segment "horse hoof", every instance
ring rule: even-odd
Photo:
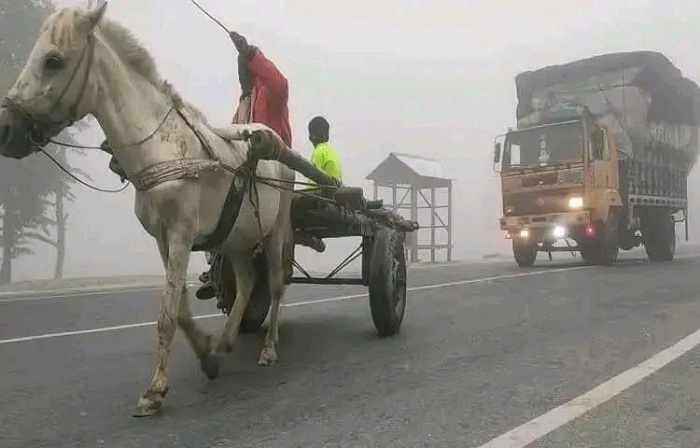
[[[154,406],[150,406],[142,407],[138,406],[136,409],[132,414],[133,417],[139,418],[143,417],[147,417],[155,415],[159,412],[159,405],[158,407]]]
[[[205,374],[209,380],[213,380],[217,378],[219,374],[220,368],[220,356],[216,354],[210,353],[202,357],[200,361],[200,368]]]
[[[258,363],[258,365],[263,366],[268,366],[276,364],[278,361],[277,354],[273,351],[264,350],[261,354]]]
[[[140,397],[139,402],[136,409],[131,415],[138,418],[142,417],[146,417],[156,415],[159,411],[161,407],[162,403],[161,401],[154,401],[146,398]]]

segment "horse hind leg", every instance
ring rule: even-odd
[[[278,240],[276,245],[273,239],[268,256],[268,282],[269,292],[271,296],[271,305],[269,326],[266,333],[264,345],[259,358],[258,364],[262,366],[266,366],[274,364],[278,362],[278,356],[276,348],[279,340],[279,322],[281,315],[281,303],[284,293],[286,287],[285,282],[285,262],[291,264],[291,260],[286,260],[284,256],[285,246],[291,244],[293,249],[293,243],[291,231],[288,236],[289,241],[285,241],[284,245]]]
[[[273,287],[272,278],[270,281],[270,292],[272,297],[270,313],[270,322],[266,333],[264,346],[259,358],[258,364],[262,366],[266,366],[278,363],[278,357],[276,348],[279,338],[279,320],[281,313],[281,298],[283,294],[284,287],[283,283],[280,288]]]
[[[236,284],[236,295],[234,303],[218,342],[215,349],[201,359],[201,368],[209,379],[214,379],[218,376],[221,358],[224,353],[228,353],[232,351],[239,331],[240,325],[243,315],[251,296],[256,279],[252,256],[249,252],[242,252],[231,256],[234,272]]]
[[[293,195],[291,190],[282,190],[279,201],[279,213],[267,243],[268,253],[268,285],[271,301],[270,320],[265,338],[265,342],[257,364],[265,366],[277,363],[278,357],[276,348],[279,340],[279,323],[281,315],[281,303],[286,287],[285,278],[292,275],[294,251],[294,235],[291,225],[291,204]],[[294,182],[296,174],[291,170],[279,165],[281,170],[279,178]]]
[[[158,340],[157,365],[151,381],[147,389],[140,395],[136,410],[132,415],[136,417],[143,417],[156,414],[162,406],[162,401],[169,390],[168,379],[168,366],[172,343],[177,329],[178,323],[179,310],[184,290],[192,240],[188,232],[184,231],[180,233],[174,232],[168,235],[168,242],[159,242],[159,249],[166,265],[166,276],[165,289],[160,301],[160,308],[157,323]]]

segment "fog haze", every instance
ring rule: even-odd
[[[431,0],[328,2],[324,1],[240,0],[233,2],[197,0],[212,14],[260,48],[290,80],[290,109],[294,149],[308,156],[311,148],[306,136],[306,123],[313,115],[325,115],[331,123],[331,141],[342,157],[346,184],[370,187],[363,179],[391,150],[437,158],[456,176],[454,190],[454,258],[474,258],[493,252],[509,253],[509,247],[498,227],[500,205],[499,184],[491,162],[493,138],[515,124],[515,75],[519,72],[608,52],[648,50],[664,52],[689,78],[700,81],[700,64],[695,43],[700,40],[700,3],[650,1],[613,1],[581,3],[535,0],[530,2]],[[110,0],[106,16],[124,24],[137,35],[155,57],[162,75],[185,97],[203,110],[215,126],[229,123],[239,95],[235,50],[224,32],[186,0]],[[65,277],[163,272],[154,242],[141,227],[133,213],[134,189],[118,194],[104,194],[75,185],[76,200],[70,207]],[[55,260],[54,249],[36,244],[36,255],[15,260],[14,279],[51,277]],[[87,157],[73,156],[71,161],[89,173],[94,184],[104,188],[119,187],[119,179],[107,169],[108,157],[94,150]],[[322,258],[300,249],[299,261],[314,269],[331,268],[356,242],[333,241]],[[698,175],[695,171],[690,177],[691,236],[700,235],[700,219],[693,220],[698,202]],[[99,144],[104,136],[96,125],[80,137],[83,144]],[[190,272],[200,272],[205,265],[203,254],[193,254]],[[62,7],[80,2],[60,1]]]

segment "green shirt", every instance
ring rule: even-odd
[[[311,154],[311,161],[314,166],[337,180],[342,181],[342,169],[340,160],[335,150],[327,143],[321,143],[316,145]]]

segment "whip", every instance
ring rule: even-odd
[[[195,6],[209,18],[213,21],[220,27],[224,30],[229,34],[231,33],[229,29],[218,20],[210,14],[201,6],[194,0],[190,0]]]

